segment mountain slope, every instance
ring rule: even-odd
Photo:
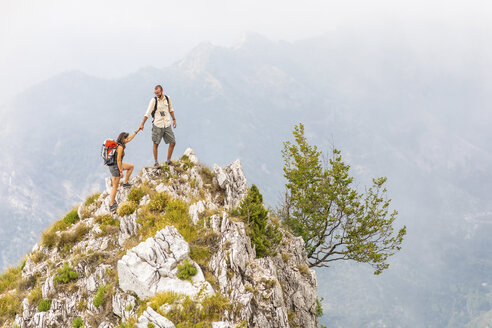
[[[4,323],[1,327],[82,327],[167,327],[317,327],[317,285],[315,272],[308,268],[302,238],[295,238],[285,231],[275,256],[258,258],[247,232],[249,226],[228,213],[240,203],[249,189],[239,160],[224,168],[215,165],[213,172],[198,162],[190,148],[179,162],[158,171],[153,168],[144,168],[138,176],[132,178],[133,188],[119,187],[117,197],[119,205],[118,214],[110,215],[109,208],[110,179],[105,192],[94,195],[43,233],[42,242],[34,247],[20,268],[12,268],[0,276],[0,317]]]

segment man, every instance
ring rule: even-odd
[[[173,108],[169,97],[163,95],[163,89],[161,85],[157,85],[154,90],[156,97],[150,100],[147,111],[140,126],[140,130],[143,130],[145,123],[149,116],[153,116],[152,136],[153,146],[153,151],[155,162],[155,167],[159,168],[158,157],[158,147],[162,139],[164,139],[165,143],[169,144],[166,164],[171,165],[171,157],[176,143],[174,134],[171,125],[171,117],[173,128],[176,128],[176,121]],[[157,107],[155,102],[157,98]],[[155,108],[155,114],[153,112]]]

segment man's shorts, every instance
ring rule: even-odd
[[[120,172],[118,167],[119,166],[115,164],[115,165],[108,166],[110,172],[113,178],[114,177],[120,177]]]
[[[174,142],[175,142],[175,137],[171,126],[166,127],[164,128],[160,128],[153,125],[152,130],[152,140],[154,144],[159,144],[162,138],[165,142],[167,144]]]

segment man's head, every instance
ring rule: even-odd
[[[155,95],[159,98],[161,98],[163,93],[163,89],[161,85],[157,85],[156,87],[155,85],[154,91]]]

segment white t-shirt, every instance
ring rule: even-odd
[[[153,124],[157,127],[162,128],[169,127],[172,123],[170,112],[174,112],[170,99],[168,104],[168,102],[163,94],[162,99],[158,99],[157,108],[154,118],[154,122]],[[152,98],[149,103],[147,111],[145,115],[148,119],[151,115],[154,108],[155,102],[154,98]]]

